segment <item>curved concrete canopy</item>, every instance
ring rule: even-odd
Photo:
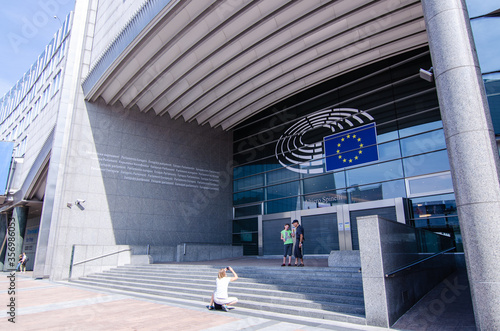
[[[105,72],[85,96],[92,102],[101,97],[109,104],[121,103],[126,108],[138,107],[142,111],[154,110],[157,115],[169,114],[172,118],[180,118],[228,130],[253,115],[277,102],[319,83],[378,60],[428,44],[420,0],[345,0],[329,1],[313,0],[291,1],[284,0],[260,1],[205,1],[181,0],[168,4]]]

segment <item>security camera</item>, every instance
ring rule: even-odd
[[[428,70],[420,69],[419,73],[420,77],[421,78],[429,82],[433,82],[433,69],[432,67]]]
[[[83,199],[77,199],[75,202],[75,204],[79,205],[85,202],[85,200]]]

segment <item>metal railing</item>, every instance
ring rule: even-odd
[[[73,245],[71,256],[71,260],[69,270],[69,279],[71,279],[73,266],[74,266],[92,261],[103,258],[109,256],[121,253],[126,251],[130,251],[132,250],[131,248],[125,249],[120,250],[115,252],[103,254],[99,256],[87,259],[77,262],[73,263],[74,257],[75,245]]]
[[[385,278],[394,277],[394,275],[398,273],[408,269],[421,263],[434,258],[448,252],[456,249],[456,247],[452,247],[434,254],[430,256],[414,262],[407,265],[403,267],[397,269],[391,272],[385,274]]]

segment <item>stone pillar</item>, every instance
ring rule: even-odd
[[[10,223],[9,230],[9,234],[7,237],[7,241],[11,237],[15,238],[12,242],[16,243],[12,247],[12,251],[7,242],[3,271],[14,270],[16,267],[19,259],[19,255],[22,253],[22,249],[26,227],[27,220],[28,208],[26,207],[14,207],[13,212],[11,219],[9,219]],[[14,258],[15,263],[12,264],[12,258]],[[13,237],[12,234],[10,232],[13,232]]]
[[[360,251],[360,259],[362,270],[363,293],[365,306],[366,325],[383,327],[387,328],[391,326],[389,315],[388,302],[386,292],[385,273],[382,252],[382,244],[379,226],[379,216],[375,215],[371,216],[357,217]]]
[[[500,330],[500,252],[498,242],[500,235],[500,206],[499,159],[485,91],[478,62],[466,7],[463,0],[422,0],[434,73],[448,151],[461,229],[477,327],[481,330]]]

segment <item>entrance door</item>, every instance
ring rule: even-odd
[[[328,254],[333,250],[339,250],[339,234],[336,213],[327,213],[329,214],[304,215],[299,218],[300,222],[304,229],[304,254],[319,255]],[[283,255],[283,243],[280,239],[280,232],[283,230],[286,223],[291,224],[294,218],[288,217],[280,217],[282,218],[267,219],[262,221],[263,227],[263,255]]]
[[[333,250],[340,250],[339,241],[339,233],[337,223],[337,213],[330,213],[326,214],[303,216],[301,217],[302,223],[301,223],[304,228],[304,254],[316,255],[329,254]]]
[[[262,224],[263,238],[263,255],[283,255],[283,242],[280,238],[281,236],[281,232],[284,228],[284,224],[288,223],[291,227],[291,220],[288,216],[288,218],[280,218],[268,220],[263,220]]]

